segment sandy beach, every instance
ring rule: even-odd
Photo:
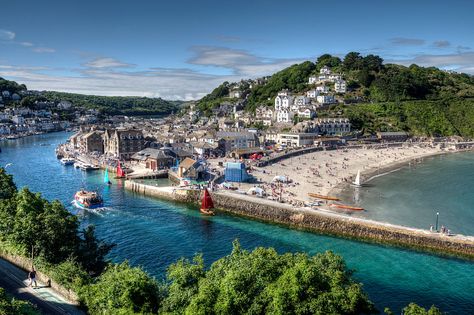
[[[293,203],[312,201],[307,193],[315,193],[325,195],[331,194],[336,187],[353,182],[359,170],[361,174],[362,182],[366,181],[375,175],[385,172],[390,168],[405,163],[416,163],[425,157],[446,152],[437,147],[414,145],[410,146],[383,148],[360,148],[313,152],[300,156],[291,158],[263,167],[253,167],[253,174],[267,194],[279,193],[279,187],[277,193],[271,184],[275,176],[285,176],[290,179],[291,183],[282,185],[282,198],[287,202]],[[241,184],[240,189],[249,189],[256,184]]]

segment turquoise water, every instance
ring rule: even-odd
[[[425,158],[421,163],[404,166],[400,170],[393,172],[388,175],[375,178],[369,182],[367,187],[351,187],[343,194],[346,201],[363,206],[367,211],[356,215],[382,221],[427,229],[436,222],[436,213],[439,212],[439,226],[444,225],[454,233],[469,235],[474,235],[474,152],[463,152]]]
[[[6,169],[14,175],[18,186],[28,185],[32,190],[41,192],[49,199],[59,199],[75,211],[69,204],[74,193],[82,187],[101,190],[106,202],[107,210],[100,214],[80,213],[85,223],[95,223],[100,237],[117,244],[109,256],[115,261],[127,259],[134,265],[140,265],[156,278],[163,277],[167,265],[183,256],[191,257],[196,253],[202,252],[207,265],[231,251],[231,241],[238,238],[244,248],[252,249],[258,246],[273,246],[280,252],[293,251],[302,251],[312,254],[327,250],[331,250],[342,255],[350,268],[355,270],[354,278],[364,283],[364,288],[380,310],[387,306],[397,311],[412,300],[426,307],[435,304],[451,314],[474,314],[474,263],[455,259],[449,259],[411,251],[318,235],[254,221],[219,213],[216,217],[202,217],[196,208],[140,196],[122,189],[121,182],[114,182],[111,187],[103,187],[101,171],[86,173],[71,167],[63,167],[54,156],[54,147],[68,137],[66,133],[57,133],[1,142],[0,165],[13,164]],[[464,223],[472,229],[473,221]]]

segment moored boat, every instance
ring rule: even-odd
[[[202,199],[202,203],[201,205],[200,212],[207,215],[215,215],[214,211],[211,210],[214,208],[214,207],[212,199],[207,189],[205,187]]]
[[[364,209],[364,208],[353,206],[346,205],[340,204],[331,204],[330,207],[332,207],[345,210],[358,211],[363,211]]]
[[[76,161],[72,158],[63,158],[60,160],[61,164],[62,164],[66,166],[69,165],[73,165],[75,162]]]
[[[83,190],[81,190],[75,193],[73,204],[74,203],[76,207],[84,209],[94,209],[98,208],[103,207],[103,200],[101,196],[96,192],[89,191]]]
[[[360,170],[358,170],[356,177],[353,183],[351,183],[355,186],[360,187],[361,185],[361,181]]]
[[[310,197],[320,199],[334,201],[340,201],[340,199],[339,198],[330,196],[322,195],[314,193],[308,193],[308,194]]]

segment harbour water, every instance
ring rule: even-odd
[[[439,213],[438,220],[438,228],[445,225],[452,233],[468,235],[474,235],[474,190],[472,184],[474,180],[474,152],[462,152],[443,155],[439,155],[425,158],[417,163],[413,162],[408,165],[403,166],[387,175],[375,177],[362,187],[349,186],[341,195],[345,202],[358,204],[367,210],[353,215],[381,221],[420,228],[429,229],[431,225],[436,226],[436,213]]]
[[[57,133],[1,142],[0,165],[4,166],[8,163],[14,163],[6,169],[15,176],[16,183],[20,187],[27,185],[31,190],[41,192],[47,199],[59,199],[75,212],[70,203],[75,192],[82,187],[99,190],[104,195],[106,210],[100,213],[80,213],[84,224],[95,224],[99,237],[117,244],[109,256],[117,262],[127,259],[134,265],[140,265],[152,275],[159,279],[164,277],[167,266],[182,256],[191,258],[195,253],[202,253],[207,264],[229,253],[234,239],[239,239],[244,248],[252,249],[258,246],[272,246],[280,252],[293,251],[302,251],[310,254],[330,250],[342,255],[351,269],[355,270],[354,278],[364,284],[364,288],[380,310],[387,306],[398,312],[405,305],[412,301],[427,307],[434,304],[450,314],[474,314],[474,262],[441,257],[407,250],[370,244],[314,234],[250,220],[221,213],[214,217],[202,217],[194,207],[143,197],[124,190],[121,182],[113,180],[112,187],[105,187],[102,183],[102,171],[86,172],[63,166],[55,159],[54,150],[56,145],[66,140],[68,133]],[[464,208],[456,208],[457,223],[448,217],[447,213],[438,207],[442,215],[440,220],[454,231],[473,234],[474,226],[471,208],[474,192],[466,187],[464,194],[453,201],[446,188],[435,192],[441,196],[433,201],[437,207],[441,201],[462,204]],[[404,173],[400,172],[374,180],[368,191],[362,193],[363,204],[374,211],[378,204],[373,189],[386,197],[379,204],[386,208],[385,200],[389,201],[390,191],[395,188],[399,191],[404,184],[394,187],[382,182],[398,175],[397,183]],[[425,227],[434,207],[426,206],[427,213],[419,214],[415,204],[396,219],[383,215],[373,217],[404,224],[409,222]],[[439,177],[446,172],[446,178],[462,178],[465,174],[465,168],[458,169],[463,173],[457,173],[450,167],[457,164],[453,159],[462,164],[470,155],[450,155],[434,161]],[[422,177],[417,175],[416,194],[419,199],[426,199],[433,184],[425,184]],[[422,171],[433,162],[427,161],[409,172]],[[407,182],[414,173],[407,173]],[[464,181],[469,182],[473,178],[468,176]],[[456,207],[444,205],[448,210]],[[398,208],[397,202],[390,209]]]

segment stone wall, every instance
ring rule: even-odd
[[[37,269],[37,279],[41,282],[47,285],[51,288],[56,292],[65,298],[71,303],[75,305],[79,305],[79,299],[77,295],[74,291],[67,289],[61,285],[52,280],[48,275],[44,273]],[[31,269],[32,265],[32,260],[24,257],[10,254],[4,252],[0,250],[0,258],[5,260],[16,266],[21,269],[25,270],[25,279],[27,279],[28,273]]]
[[[451,237],[439,234],[433,234],[428,231],[418,230],[391,225],[387,225],[373,221],[357,220],[350,217],[337,216],[309,210],[297,209],[287,205],[249,197],[217,192],[211,193],[215,207],[223,211],[272,223],[282,224],[287,226],[315,232],[371,242],[388,244],[433,252],[444,255],[452,255],[470,259],[474,259],[474,240]],[[125,188],[141,194],[168,200],[198,204],[200,200],[200,190],[176,189],[150,186],[126,180]]]
[[[320,233],[328,234],[372,242],[389,244],[417,249],[431,251],[442,254],[459,256],[465,258],[474,259],[474,241],[462,240],[444,235],[427,233],[423,231],[362,221],[357,221],[337,216],[326,215],[322,213],[306,211],[277,205],[273,206],[241,199],[227,194],[221,194],[217,193],[212,195],[215,206],[226,211],[236,214],[257,219],[286,225]]]

